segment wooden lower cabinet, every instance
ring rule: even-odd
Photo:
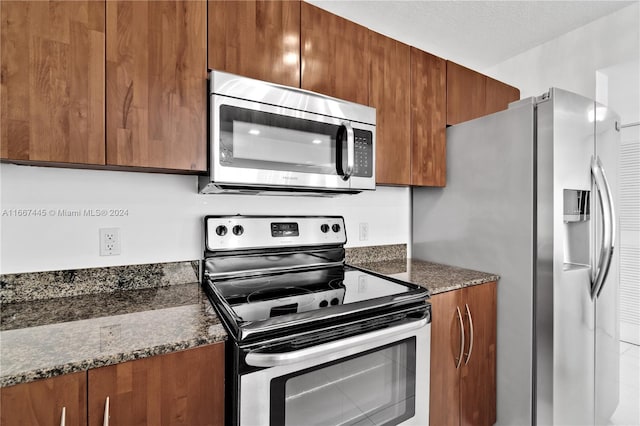
[[[493,425],[496,421],[496,315],[497,303],[495,282],[483,284],[435,295],[431,297],[432,311],[431,366],[430,389],[430,425],[467,425],[482,426]]]
[[[132,361],[105,367],[89,370],[88,375],[89,396],[88,401],[88,425],[103,426],[106,414],[109,418],[109,424],[133,426],[140,425],[180,425],[191,426],[222,425],[224,421],[224,344],[220,343],[189,350]],[[107,397],[109,399],[107,415],[106,405]]]
[[[38,426],[52,425],[79,426],[86,424],[87,406],[87,383],[85,371],[32,382],[21,384],[0,389],[0,425],[5,426],[21,425]],[[63,408],[64,410],[64,423],[63,419]]]
[[[0,426],[49,426],[53,425],[76,426],[90,425],[163,426],[183,425],[188,426],[216,426],[224,424],[224,342],[181,351],[132,361],[18,385],[0,389]],[[62,418],[63,406],[65,413],[63,423]]]

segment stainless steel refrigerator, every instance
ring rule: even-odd
[[[587,98],[559,89],[551,89],[548,93],[511,104],[508,110],[447,128],[447,186],[443,188],[413,188],[413,257],[499,274],[497,332],[497,425],[582,425],[605,424],[617,407],[619,396],[618,256],[615,247],[618,230],[615,208],[618,197],[617,157],[620,138],[618,127],[619,117],[610,109]]]

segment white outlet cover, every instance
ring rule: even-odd
[[[360,223],[359,226],[359,240],[362,241],[367,241],[368,239],[369,231],[369,227],[368,223]]]
[[[119,228],[99,228],[99,242],[100,256],[106,256],[121,255],[120,229]]]

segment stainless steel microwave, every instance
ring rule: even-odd
[[[375,147],[376,109],[370,107],[326,96],[305,90],[283,86],[217,71],[211,71],[209,95],[210,116],[209,129],[209,176],[200,176],[200,193],[257,193],[269,191],[287,194],[306,193],[320,195],[330,195],[338,193],[352,193],[375,189]]]

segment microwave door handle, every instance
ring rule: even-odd
[[[352,175],[355,164],[355,145],[354,132],[351,124],[347,122],[343,122],[338,129],[336,140],[336,168],[337,174],[341,176],[344,181],[348,180]],[[342,162],[342,150],[345,137],[346,137],[347,147],[347,165],[345,169],[343,169]]]

